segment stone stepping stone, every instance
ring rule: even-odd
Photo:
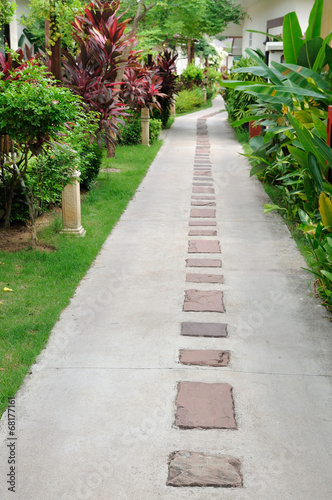
[[[203,182],[193,182],[193,186],[200,186],[205,187],[203,186],[208,186],[212,187],[213,185],[213,183]]]
[[[216,210],[214,209],[207,209],[205,208],[201,209],[193,208],[192,210],[191,208],[190,217],[193,218],[215,218],[216,216]]]
[[[219,241],[213,240],[190,240],[189,242],[188,253],[220,253],[220,245]]]
[[[166,485],[176,487],[212,487],[239,488],[243,486],[243,478],[241,472],[241,462],[237,459],[228,455],[213,455],[187,451],[181,450],[172,453],[169,457],[168,479]]]
[[[196,350],[180,349],[179,359],[180,363],[187,365],[203,366],[218,367],[224,367],[228,366],[230,359],[230,351],[214,350]]]
[[[217,204],[213,201],[207,201],[195,200],[191,202],[192,207],[193,206],[211,206],[215,207],[216,205]]]
[[[197,220],[189,221],[189,226],[215,226],[217,225],[216,221],[210,220],[209,220],[195,219]]]
[[[194,200],[213,200],[214,202],[215,198],[214,196],[204,195],[192,195],[191,199],[192,198]]]
[[[187,273],[186,278],[186,282],[203,283],[214,283],[223,284],[224,282],[224,277],[221,275],[206,274],[194,273]]]
[[[215,192],[214,188],[210,187],[193,187],[192,191],[194,192],[192,193],[199,193],[214,194]]]
[[[219,268],[222,267],[221,260],[219,259],[198,259],[190,258],[186,259],[186,266],[189,267],[215,267]],[[203,230],[198,230],[201,231],[205,231]],[[190,233],[192,232],[191,230]]]
[[[194,171],[194,176],[206,177],[210,177],[212,176],[212,172],[209,170],[201,170],[197,171]]]
[[[228,336],[227,325],[222,323],[213,323],[191,322],[183,322],[181,326],[181,335],[184,336],[205,337],[218,338],[224,338]]]
[[[178,385],[178,391],[176,399],[176,406],[175,425],[182,429],[192,429],[196,428],[207,429],[237,429],[234,411],[234,404],[232,392],[232,386],[227,383],[209,383],[185,381],[181,381]]]
[[[185,299],[183,309],[184,311],[201,312],[215,312],[224,313],[225,309],[223,301],[223,293],[219,290],[206,291],[193,289],[185,290]]]
[[[190,230],[189,232],[189,236],[217,236],[217,231],[215,230]]]

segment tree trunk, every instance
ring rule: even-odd
[[[4,229],[6,230],[10,229],[10,220],[12,204],[14,196],[15,186],[16,182],[16,178],[17,178],[15,174],[13,174],[9,188],[9,191],[8,196],[6,192],[6,199],[5,208],[6,210],[4,222]]]

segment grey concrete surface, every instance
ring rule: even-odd
[[[309,274],[300,268],[306,265],[278,214],[263,214],[263,206],[268,200],[259,182],[249,177],[249,168],[223,112],[208,119],[213,177],[215,182],[218,237],[208,238],[221,241],[222,268],[209,270],[225,276],[224,285],[199,284],[199,289],[224,291],[225,314],[183,312],[186,268],[190,205],[197,118],[210,114],[210,109],[177,119],[165,136],[165,142],[142,184],[55,326],[48,344],[17,394],[17,481],[15,494],[7,490],[7,415],[3,416],[0,426],[0,500],[158,500],[330,500],[332,496],[332,330],[329,315],[312,294]],[[181,430],[173,426],[178,381],[229,383],[233,389],[238,430]],[[168,456],[178,450],[233,456],[242,461],[243,489],[166,487]],[[232,351],[228,368],[185,366],[178,362],[179,349],[224,349]],[[202,338],[180,336],[182,321],[206,321],[227,323],[229,336],[225,338]],[[219,111],[224,105],[220,98],[214,101],[213,111]],[[208,272],[196,267],[195,272]]]

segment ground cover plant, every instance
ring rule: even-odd
[[[64,307],[66,307],[78,284],[91,265],[106,238],[116,223],[134,194],[161,145],[161,141],[157,141],[149,148],[141,145],[118,147],[114,159],[103,159],[103,167],[107,171],[101,171],[95,184],[90,192],[85,195],[82,205],[82,223],[87,232],[84,238],[73,237],[59,234],[61,223],[60,215],[55,216],[53,222],[39,233],[40,242],[53,251],[30,251],[26,249],[16,252],[8,252],[0,250],[0,376],[0,415],[4,410],[10,397],[14,396],[37,356],[46,344],[51,330]],[[0,241],[7,236],[1,233]],[[118,168],[120,172],[109,171]]]

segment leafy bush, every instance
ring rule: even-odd
[[[249,111],[249,106],[257,102],[257,98],[254,96],[244,92],[240,92],[231,88],[227,88],[223,93],[226,109],[228,112],[229,119],[231,123],[237,120],[239,120],[250,114]],[[242,57],[234,63],[230,75],[231,80],[251,81],[262,82],[266,81],[261,77],[257,76],[249,72],[247,73],[240,73],[233,71],[242,68],[249,68],[255,65],[255,61],[249,57]]]
[[[125,125],[120,125],[119,130],[120,134],[121,134],[118,140],[118,144],[125,145],[136,144],[140,144],[142,139],[141,134],[141,122],[139,114],[135,116],[133,115],[130,120],[126,121]],[[150,135],[150,144],[153,144],[158,138],[160,134],[162,127],[161,120],[153,118],[150,121],[150,125],[149,129]]]
[[[176,107],[177,113],[182,113],[190,111],[197,107],[198,107],[204,104],[204,94],[203,90],[195,86],[192,90],[184,90],[180,91],[176,98]]]
[[[101,148],[98,145],[96,141],[91,144],[87,142],[84,147],[80,154],[81,184],[83,188],[90,190],[94,181],[97,177],[99,173],[102,161],[102,157],[103,153]],[[84,163],[84,168],[81,167]]]
[[[187,67],[181,76],[181,80],[186,88],[191,90],[194,86],[198,86],[202,84],[204,77],[204,73],[202,69],[198,67],[196,67],[194,63],[190,63]]]
[[[118,139],[118,144],[122,145],[139,144],[141,141],[141,126],[140,119],[139,115],[133,115],[128,119],[127,119],[123,125],[119,125],[119,130],[120,136]]]
[[[152,144],[157,140],[158,140],[162,127],[162,123],[161,120],[152,118],[151,120],[150,118],[150,129],[149,127],[150,134],[150,144]]]

